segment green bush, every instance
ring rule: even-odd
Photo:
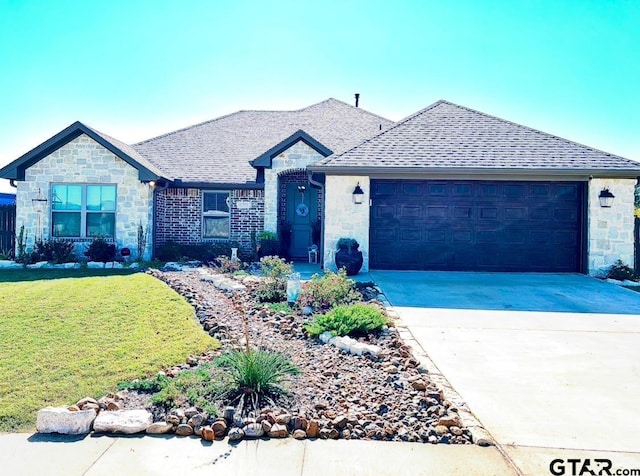
[[[284,313],[288,315],[292,315],[293,311],[291,307],[290,307],[288,303],[279,302],[269,303],[268,308],[273,312],[280,312]]]
[[[286,292],[287,283],[285,277],[293,272],[293,265],[276,256],[266,256],[260,259],[261,269],[265,279],[260,282],[257,289],[257,298],[262,302],[278,302],[285,301],[287,297]]]
[[[45,241],[39,240],[35,242],[34,247],[28,259],[29,263],[33,263],[41,261],[46,261],[58,264],[77,261],[74,252],[75,246],[73,242],[61,240],[49,240]]]
[[[321,276],[315,274],[310,281],[303,284],[301,292],[296,303],[301,307],[310,306],[317,310],[325,310],[337,306],[357,302],[362,300],[361,295],[356,291],[354,281],[348,278],[344,269],[340,269],[338,273],[328,272]]]
[[[181,245],[171,240],[170,240],[158,246],[156,253],[156,258],[161,261],[177,261],[181,259],[182,255],[182,249]]]
[[[227,371],[231,379],[231,384],[228,388],[230,395],[239,395],[252,397],[247,403],[257,403],[257,399],[263,396],[275,396],[287,392],[283,385],[288,376],[298,375],[300,371],[294,364],[281,353],[262,349],[256,350],[235,350],[218,358],[215,364]]]
[[[619,280],[623,281],[626,280],[635,280],[638,276],[634,270],[625,264],[621,260],[617,260],[610,268],[607,274],[607,278]]]
[[[210,416],[218,416],[217,408],[210,403],[222,397],[229,383],[225,376],[211,363],[202,365],[196,369],[183,371],[171,380],[165,377],[156,377],[160,389],[151,397],[150,401],[155,404],[162,404],[170,408],[178,408],[186,405],[199,407],[206,411]]]
[[[238,247],[238,243],[231,241],[222,241],[209,243],[189,244],[180,244],[170,240],[159,246],[156,252],[157,259],[164,261],[168,261],[197,260],[206,263],[211,263],[221,256],[231,257],[231,247]]]
[[[350,305],[338,306],[325,314],[321,315],[316,315],[312,321],[304,326],[305,329],[310,336],[314,337],[319,335],[326,331],[331,332],[334,336],[357,335],[362,335],[380,329],[387,323],[387,319],[381,310],[370,305],[358,303]]]
[[[144,393],[156,393],[160,391],[168,385],[170,381],[169,378],[164,375],[157,375],[156,377],[149,379],[138,379],[131,381],[120,382],[117,386],[118,390],[133,390]]]
[[[215,261],[215,263],[219,271],[223,273],[229,273],[234,274],[242,270],[245,264],[240,261],[232,261],[229,257],[225,256],[218,256]]]
[[[115,257],[116,251],[116,245],[112,243],[109,243],[103,238],[98,237],[93,239],[89,245],[85,254],[88,257],[89,261],[106,262],[113,261]]]

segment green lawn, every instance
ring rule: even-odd
[[[27,270],[23,271],[0,271],[0,431],[30,430],[34,427],[37,410],[43,406],[72,404],[84,396],[99,397],[115,389],[118,382],[153,374],[165,367],[183,362],[189,353],[197,354],[216,347],[218,343],[204,332],[194,318],[193,310],[184,299],[163,283],[146,274],[95,270]]]

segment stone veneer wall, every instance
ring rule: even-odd
[[[160,245],[170,240],[182,244],[195,244],[210,240],[202,239],[202,198],[203,190],[192,188],[169,188],[164,190],[158,190],[156,194],[156,243]],[[251,233],[262,231],[264,210],[264,190],[255,190],[235,189],[230,191],[230,213],[231,217],[230,232],[230,240],[237,241],[243,249],[248,250],[251,245]]]
[[[278,232],[278,203],[279,197],[278,176],[289,170],[299,170],[303,169],[308,165],[322,159],[322,155],[302,141],[299,141],[273,159],[271,168],[265,170],[264,209],[264,230]]]
[[[589,182],[588,189],[588,274],[596,276],[604,275],[609,267],[618,259],[629,266],[634,267],[634,199],[635,179],[610,179],[594,178]],[[603,188],[608,188],[615,197],[612,208],[604,208],[600,207],[598,195]]]
[[[27,249],[32,249],[36,236],[46,240],[51,238],[50,208],[52,183],[117,184],[117,196],[115,242],[118,248],[128,247],[134,255],[137,250],[137,233],[139,223],[152,229],[152,189],[138,180],[138,171],[130,165],[87,136],[83,134],[26,169],[25,180],[18,182],[16,195],[17,213],[16,221],[17,233],[23,224],[27,235]],[[34,207],[32,200],[38,198],[39,190],[47,200],[43,211],[39,214]],[[85,251],[85,247],[92,239],[73,239],[77,242],[76,253],[80,255]],[[152,237],[149,237],[144,258],[148,259],[151,255]],[[40,230],[38,230],[38,215],[40,215]]]
[[[324,237],[324,269],[336,271],[334,259],[337,242],[340,238],[355,238],[360,245],[360,249],[363,253],[363,264],[362,271],[366,272],[369,268],[369,239],[370,209],[369,205],[370,197],[370,182],[368,176],[335,176],[327,175],[325,186],[325,203],[326,207]],[[358,182],[364,191],[363,204],[355,205],[352,200],[352,193]]]

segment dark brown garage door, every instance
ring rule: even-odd
[[[374,269],[463,270],[497,271],[581,272],[583,182],[458,181],[371,180],[370,267]]]

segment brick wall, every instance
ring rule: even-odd
[[[156,211],[156,244],[160,245],[170,240],[182,244],[195,244],[202,241],[202,197],[201,190],[188,188],[169,188],[165,190],[157,190],[155,199]]]
[[[170,240],[182,244],[195,244],[211,240],[202,240],[202,198],[203,190],[192,188],[169,188],[156,191],[156,243],[160,245]],[[236,189],[230,191],[230,212],[231,216],[230,233],[230,240],[238,242],[243,249],[249,249],[251,244],[251,233],[262,231],[264,216],[264,190],[246,190]]]
[[[309,187],[307,174],[305,170],[295,170],[297,171],[285,172],[278,176],[279,185],[278,196],[278,222],[286,221],[287,203],[287,185],[291,183],[305,184]],[[323,191],[318,188],[318,197],[317,216],[315,219],[321,222],[322,218]]]
[[[264,222],[264,190],[233,190],[231,194],[231,239],[238,242],[243,249],[248,249],[251,245],[251,234],[259,232],[263,230]]]

